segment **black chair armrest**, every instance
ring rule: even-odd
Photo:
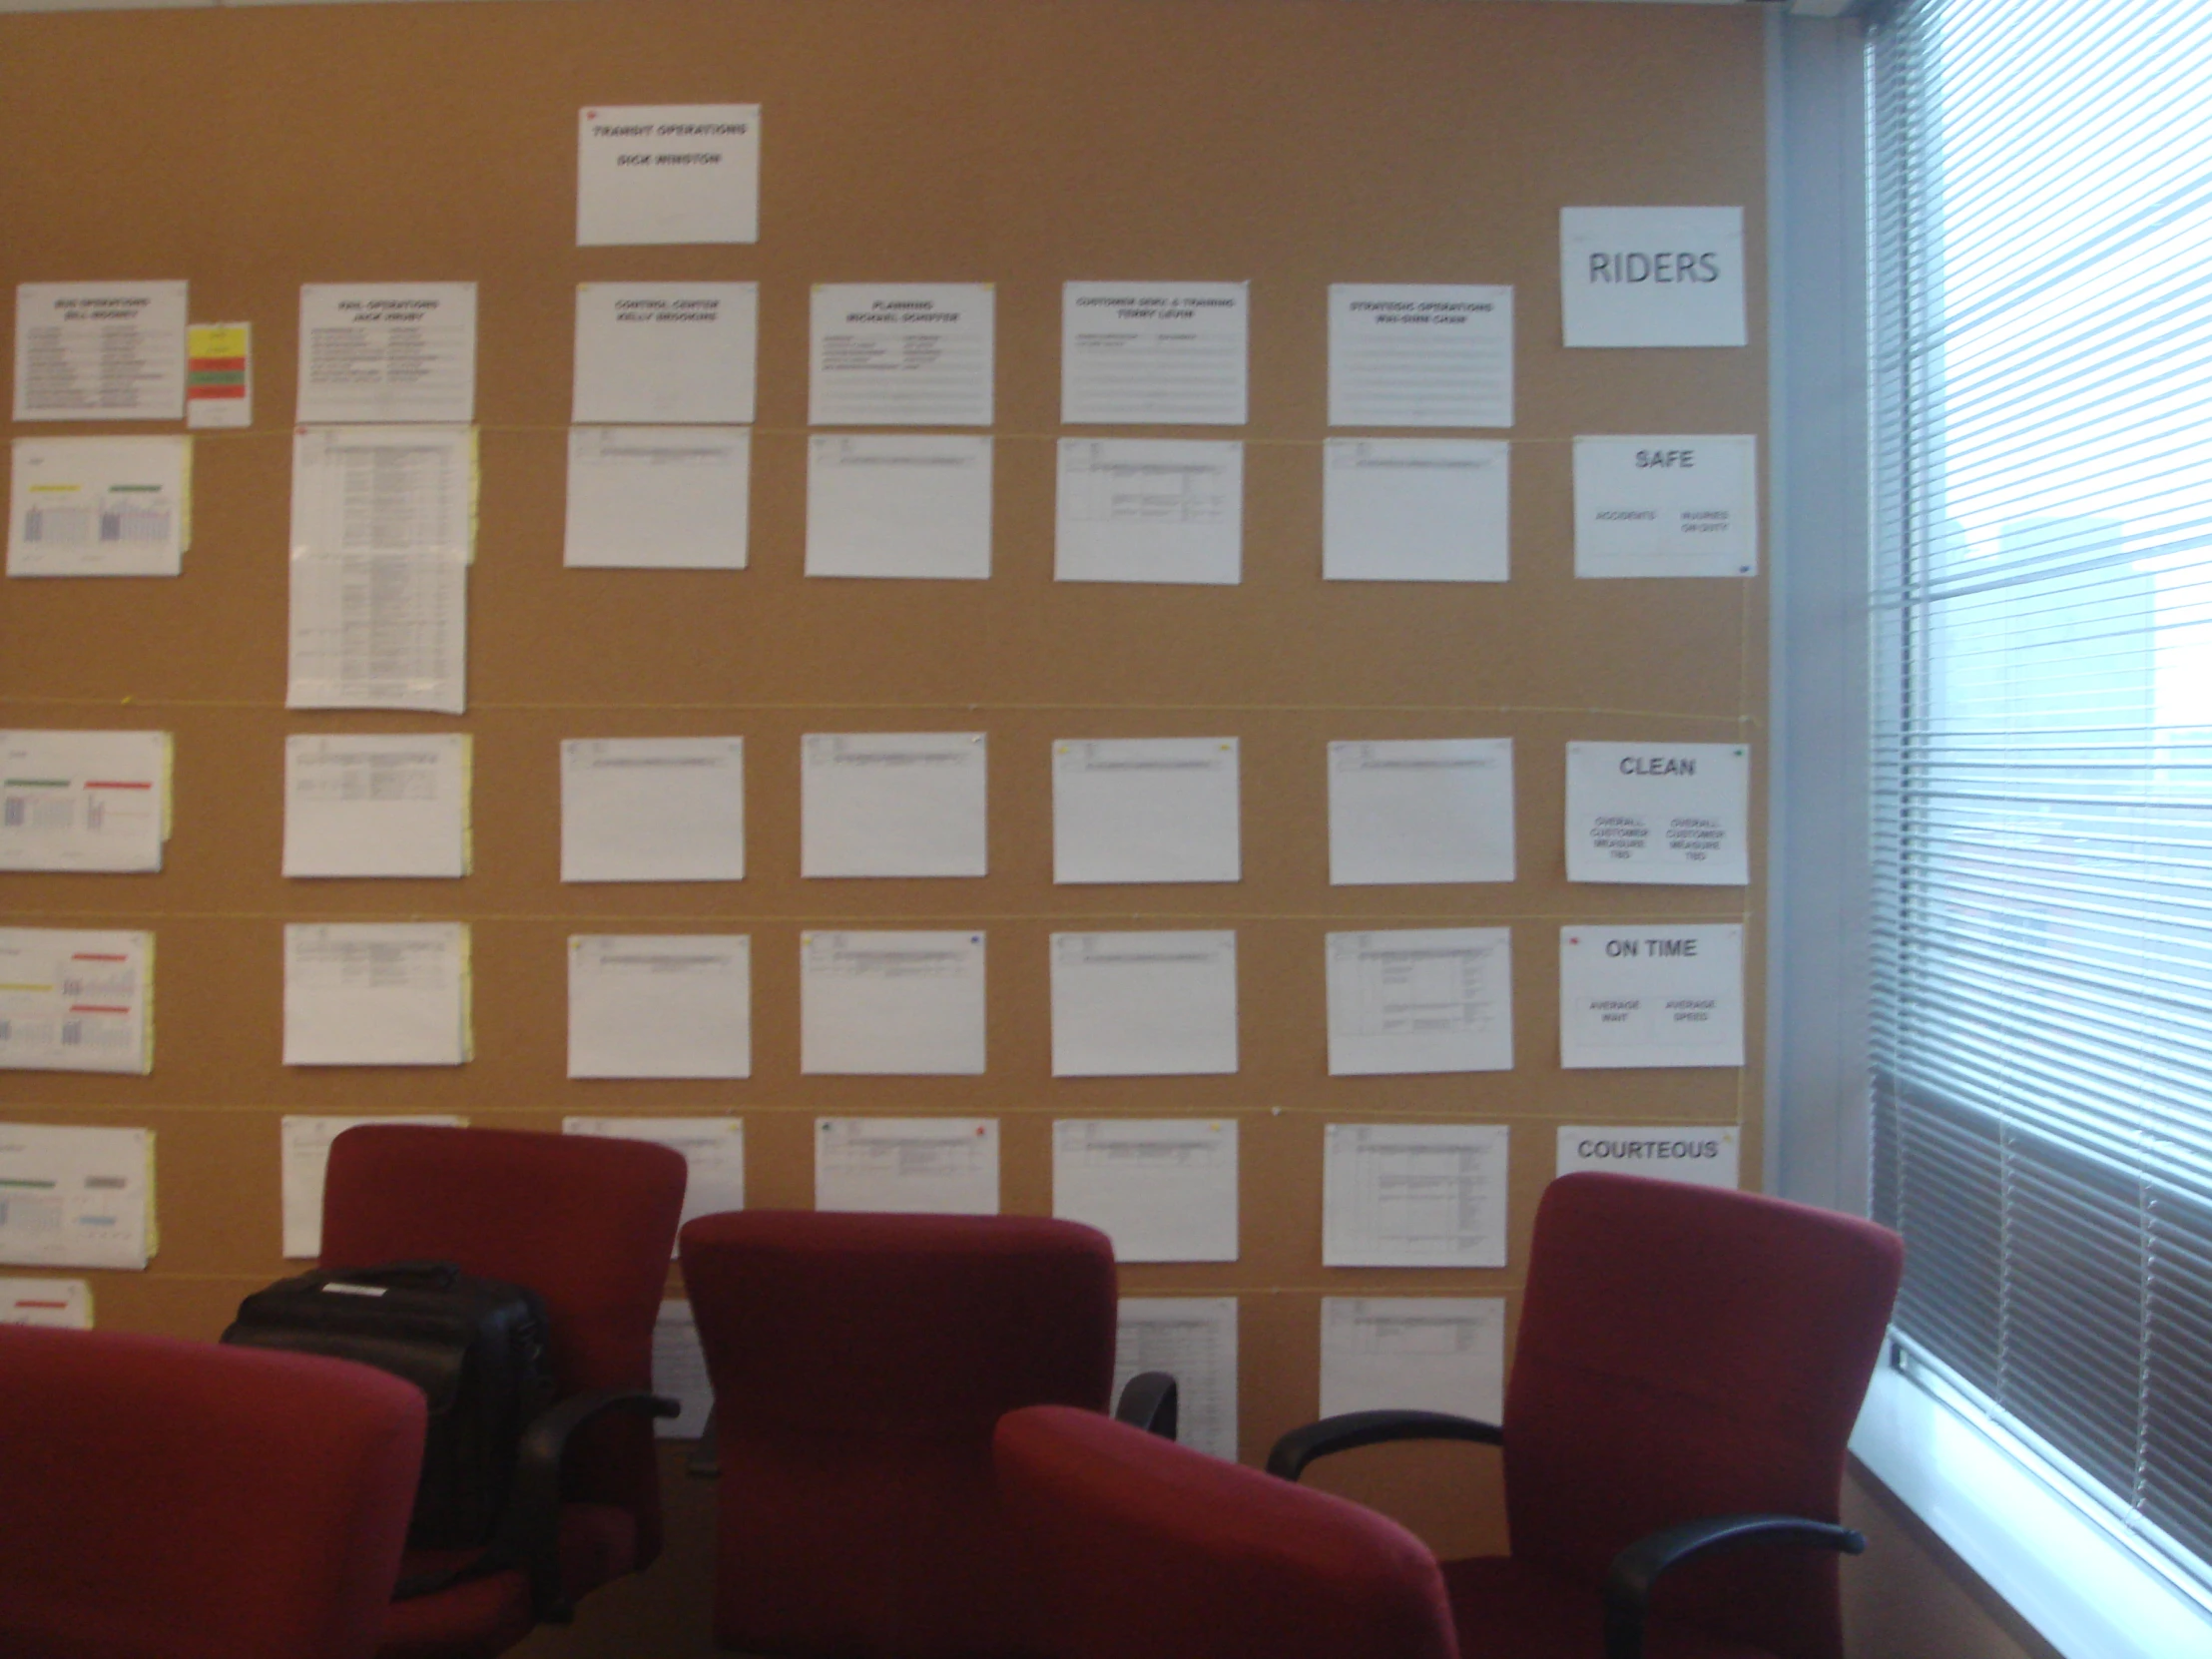
[[[686,1476],[695,1479],[714,1479],[720,1476],[719,1439],[717,1425],[718,1415],[716,1406],[711,1405],[702,1425],[700,1437],[687,1457],[685,1467]]]
[[[1114,1413],[1117,1420],[1171,1440],[1178,1436],[1179,1394],[1177,1382],[1172,1375],[1161,1372],[1145,1372],[1132,1377],[1123,1389]]]
[[[682,1411],[679,1403],[639,1389],[597,1389],[569,1395],[532,1420],[519,1442],[512,1489],[487,1553],[494,1558],[521,1568],[528,1576],[533,1617],[540,1622],[568,1623],[573,1617],[558,1557],[562,1465],[570,1439],[579,1428],[611,1409],[637,1409],[653,1417],[674,1417]]]
[[[1267,1460],[1267,1472],[1297,1482],[1307,1465],[1318,1457],[1377,1443],[1402,1440],[1447,1439],[1492,1444],[1503,1443],[1503,1430],[1496,1425],[1448,1413],[1399,1408],[1352,1412],[1329,1417],[1290,1431],[1277,1441]]]
[[[1650,1533],[1623,1549],[1611,1562],[1604,1586],[1606,1659],[1642,1659],[1644,1624],[1652,1588],[1662,1574],[1707,1552],[1753,1542],[1781,1542],[1857,1555],[1867,1548],[1863,1534],[1841,1525],[1781,1514],[1737,1514],[1685,1522]]]

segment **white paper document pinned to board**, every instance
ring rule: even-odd
[[[19,421],[152,419],[181,421],[185,414],[188,283],[183,280],[24,282],[16,286],[13,420]]]
[[[1509,927],[1333,932],[1327,935],[1327,989],[1329,1009],[1329,1068],[1332,1076],[1511,1070],[1513,1064]]]
[[[991,572],[992,440],[986,436],[954,434],[818,434],[810,441],[805,569],[810,577],[985,579]]]
[[[1579,436],[1574,439],[1575,567],[1578,578],[1750,576],[1757,570],[1756,439],[1751,436]]]
[[[570,431],[563,564],[572,568],[744,569],[749,562],[751,433],[747,428],[706,426],[575,426]]]
[[[96,1128],[0,1123],[0,1265],[144,1270],[157,1247],[154,1216],[155,1134],[141,1128]]]
[[[0,870],[159,871],[169,828],[173,744],[170,733],[129,731],[0,731]]]
[[[1567,207],[1560,210],[1561,291],[1564,344],[1569,347],[1617,347],[1742,346],[1747,344],[1742,207]]]
[[[362,555],[434,555],[464,562],[473,556],[477,481],[477,435],[470,425],[393,425],[377,426],[301,426],[294,432],[290,530],[292,558]]]
[[[1722,885],[1748,884],[1749,750],[1744,745],[1574,742],[1566,745],[1566,870],[1569,881]]]
[[[0,928],[0,1069],[146,1074],[152,1070],[154,1043],[153,992],[154,934],[142,931]]]
[[[688,1179],[679,1224],[702,1216],[745,1209],[744,1120],[730,1116],[687,1116],[619,1117],[564,1116],[563,1133],[645,1141],[678,1152],[686,1160]]]
[[[1332,580],[1455,582],[1503,582],[1509,579],[1509,445],[1503,441],[1441,438],[1330,438],[1324,445],[1324,579]]]
[[[1373,1409],[1425,1409],[1497,1424],[1504,1408],[1504,1298],[1323,1298],[1320,1411],[1323,1416]]]
[[[816,1210],[830,1212],[993,1215],[999,1213],[999,1125],[994,1118],[871,1117],[824,1117],[816,1120]]]
[[[1328,746],[1331,879],[1337,885],[1511,881],[1515,875],[1513,765],[1511,739],[1451,739],[1372,742],[1333,742]]]
[[[70,1279],[37,1279],[12,1276],[0,1279],[0,1324],[85,1331],[93,1329],[93,1300],[89,1281]]]
[[[987,742],[983,733],[807,734],[802,740],[802,875],[807,877],[981,876],[987,872]]]
[[[703,1435],[714,1400],[712,1384],[690,1302],[670,1298],[663,1301],[653,1332],[651,1370],[653,1393],[676,1400],[682,1408],[675,1418],[655,1418],[656,1438],[697,1439]]]
[[[1178,1383],[1178,1443],[1232,1461],[1238,1456],[1238,1305],[1236,1297],[1124,1298],[1119,1299],[1113,1396],[1117,1403],[1129,1380],[1144,1372],[1168,1372]]]
[[[1232,1262],[1238,1260],[1239,1135],[1234,1120],[1193,1118],[1151,1119],[1057,1120],[1053,1127],[1053,1215],[1106,1231],[1120,1262]]]
[[[1739,1130],[1731,1125],[1567,1125],[1558,1128],[1555,1176],[1592,1170],[1610,1171],[1728,1189],[1739,1187]]]
[[[995,296],[992,283],[817,283],[812,290],[810,425],[989,425],[993,420]]]
[[[1467,284],[1336,284],[1329,288],[1329,423],[1333,426],[1415,427],[1510,427],[1513,423],[1513,288]]]
[[[12,443],[7,572],[10,577],[178,576],[190,546],[193,440],[186,436],[111,436],[59,438],[17,438]]]
[[[300,290],[297,422],[471,422],[474,417],[477,285],[462,282],[306,283]]]
[[[573,935],[569,938],[567,1075],[572,1078],[741,1078],[751,1076],[750,1014],[751,1010],[750,935],[701,933],[664,935]]]
[[[1243,443],[1223,440],[1060,439],[1055,572],[1056,580],[1213,585],[1241,583]]]
[[[322,734],[287,737],[282,873],[288,877],[460,877],[469,869],[471,739],[467,734]]]
[[[1568,1069],[1744,1065],[1743,926],[1662,922],[1631,926],[1566,926],[1560,932],[1561,1064]]]
[[[1054,880],[1059,883],[1236,881],[1241,878],[1239,740],[1232,738],[1061,740],[1053,745]]]
[[[1249,282],[1171,283],[1071,281],[1063,285],[1062,424],[1246,424]]]
[[[467,563],[445,554],[365,553],[295,556],[290,562],[287,707],[398,710],[460,714],[466,706]]]
[[[467,566],[473,550],[476,482],[476,433],[467,426],[302,427],[293,436],[288,705],[295,708],[377,708],[459,713],[465,708]]]
[[[331,1142],[345,1130],[361,1125],[398,1124],[415,1126],[466,1127],[466,1117],[442,1114],[286,1115],[280,1121],[281,1164],[280,1169],[281,1255],[288,1260],[312,1260],[320,1255],[323,1200]]]
[[[360,923],[352,924],[286,924],[284,931],[283,1064],[304,1066],[461,1065],[468,1059],[470,1047],[469,927],[464,923]]]
[[[1238,1068],[1237,936],[1233,930],[1054,933],[1051,937],[1052,1070],[1054,1076],[1233,1074]]]
[[[1324,1265],[1338,1267],[1413,1267],[1494,1268],[1506,1265],[1508,1130],[1505,1126],[1437,1124],[1331,1124],[1325,1135]]]
[[[985,1069],[985,941],[980,932],[900,930],[803,933],[801,940],[801,1069],[804,1074],[918,1075],[981,1075]]]
[[[738,880],[745,874],[744,790],[744,739],[736,737],[564,740],[561,747],[562,879],[566,881]]]
[[[588,107],[579,110],[577,246],[720,245],[758,241],[761,108],[757,103],[704,105]]]
[[[758,283],[749,282],[585,282],[577,285],[571,420],[579,423],[750,424],[755,418]]]

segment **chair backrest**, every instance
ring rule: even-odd
[[[526,1286],[545,1300],[550,1328],[550,1358],[561,1395],[597,1388],[650,1387],[652,1335],[666,1283],[688,1173],[681,1153],[641,1141],[514,1131],[406,1125],[362,1125],[346,1130],[332,1141],[324,1190],[322,1266],[354,1269],[401,1260],[449,1260],[471,1275]],[[568,1496],[628,1509],[637,1524],[637,1564],[653,1560],[661,1542],[659,1491],[651,1424],[633,1412],[612,1412],[580,1431],[567,1456]]]
[[[1052,1659],[1454,1659],[1457,1649],[1441,1573],[1427,1547],[1397,1524],[1354,1503],[1174,1444],[1103,1416],[1049,1405],[1010,1412],[995,1431],[995,1463],[1002,1496],[1039,1570]]]
[[[1115,1347],[1116,1283],[1110,1241],[1090,1227],[1036,1218],[751,1212],[698,1218],[683,1229],[683,1269],[716,1394],[721,1472],[716,1628],[726,1645],[777,1652],[972,1659],[1034,1652],[1033,1594],[1018,1566],[990,1473],[990,1434],[999,1415],[1022,1404],[1054,1402],[1102,1412],[1109,1400]]]
[[[134,1335],[0,1327],[0,1653],[45,1659],[366,1659],[376,1648],[400,1559],[424,1442],[425,1406],[419,1389],[386,1374],[339,1361]]]
[[[1705,1516],[1770,1510],[1836,1521],[1847,1439],[1879,1354],[1903,1264],[1902,1240],[1866,1221],[1756,1195],[1591,1172],[1554,1180],[1538,1208],[1505,1415],[1505,1460],[1512,1553],[1595,1586],[1615,1552],[1649,1530]],[[1835,1556],[1779,1546],[1756,1546],[1695,1562],[1662,1580],[1654,1606],[1789,1659],[1836,1659],[1841,1647]]]

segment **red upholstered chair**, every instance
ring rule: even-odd
[[[1394,1522],[1343,1499],[1296,1486],[1090,1413],[1053,1405],[1012,1411],[998,1422],[994,1447],[1000,1494],[1038,1570],[1052,1659],[1456,1659],[1451,1613],[1437,1564],[1425,1546]]]
[[[426,1412],[420,1391],[392,1376],[344,1362],[133,1335],[0,1327],[0,1651],[14,1659],[369,1659],[395,1579],[419,1470]]]
[[[450,1261],[470,1275],[526,1286],[545,1301],[558,1401],[524,1436],[515,1514],[547,1516],[540,1535],[519,1540],[538,1561],[537,1571],[500,1571],[389,1605],[378,1659],[482,1659],[511,1647],[539,1621],[564,1621],[576,1597],[655,1560],[661,1544],[658,1471],[651,1425],[651,1339],[665,1285],[688,1172],[680,1153],[640,1141],[512,1131],[362,1124],[332,1141],[325,1183],[321,1266],[351,1270],[398,1261]],[[403,1576],[430,1574],[470,1556],[409,1551]]]
[[[1444,1437],[1502,1443],[1512,1554],[1443,1564],[1463,1654],[1506,1659],[1841,1659],[1836,1551],[1859,1552],[1864,1538],[1836,1524],[1847,1439],[1880,1350],[1902,1270],[1902,1240],[1866,1221],[1759,1196],[1610,1174],[1574,1174],[1552,1182],[1538,1210],[1502,1426],[1411,1410],[1351,1413],[1295,1431],[1276,1445],[1269,1468],[1294,1480],[1314,1456],[1382,1440]]]
[[[715,1444],[721,1473],[715,1630],[723,1645],[756,1652],[855,1659],[1004,1659],[1037,1653],[1032,1586],[1019,1566],[991,1474],[990,1432],[1003,1412],[1030,1403],[1058,1403],[1103,1413],[1115,1366],[1116,1280],[1110,1241],[1092,1228],[1036,1218],[755,1212],[699,1217],[682,1230],[683,1269],[716,1396]]]

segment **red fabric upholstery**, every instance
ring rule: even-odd
[[[1356,1504],[1190,1450],[1100,1415],[1041,1405],[1009,1413],[995,1432],[995,1462],[1004,1501],[1038,1563],[1056,1659],[1456,1659],[1451,1616],[1436,1563],[1424,1545],[1396,1524]]]
[[[1892,1232],[1861,1220],[1759,1196],[1596,1172],[1553,1181],[1538,1210],[1505,1414],[1505,1466],[1513,1560],[1594,1597],[1612,1555],[1648,1531],[1694,1518],[1738,1512],[1772,1511],[1836,1520],[1847,1438],[1879,1353],[1902,1268],[1903,1243]],[[1754,1545],[1703,1559],[1662,1579],[1654,1605],[1716,1636],[1788,1659],[1840,1659],[1836,1557],[1821,1551]],[[1482,1585],[1532,1583],[1496,1568],[1451,1568],[1468,1647],[1488,1615]],[[1527,1618],[1533,1592],[1516,1589],[1500,1598],[1500,1617]],[[1498,1652],[1549,1652],[1530,1635]]]
[[[0,1327],[0,1651],[15,1659],[367,1659],[395,1578],[417,1478],[426,1410],[419,1390],[380,1372],[338,1361],[130,1335]]]
[[[853,1659],[980,1659],[1033,1652],[1031,1600],[990,1475],[990,1433],[999,1415],[1017,1406],[1050,1401],[1102,1412],[1111,1386],[1116,1320],[1115,1270],[1106,1236],[1073,1223],[1023,1218],[751,1212],[698,1218],[683,1230],[683,1269],[716,1393],[721,1470],[716,1633],[729,1647]]]
[[[504,1572],[473,1580],[436,1594],[390,1604],[376,1659],[492,1659],[521,1640],[533,1628],[527,1582],[520,1572]],[[574,1503],[563,1505],[560,1548],[565,1586],[574,1597],[635,1569],[635,1521],[629,1511],[609,1505]],[[401,1570],[403,1575],[444,1569],[464,1562],[472,1552],[407,1551]]]
[[[664,1290],[687,1177],[681,1153],[641,1141],[512,1131],[402,1125],[361,1125],[333,1140],[325,1183],[322,1266],[353,1269],[398,1260],[450,1260],[472,1275],[524,1285],[544,1298],[550,1326],[550,1356],[560,1393],[651,1386],[651,1334]],[[577,1503],[608,1506],[630,1517],[629,1538],[617,1552],[626,1565],[567,1586],[577,1596],[609,1576],[651,1564],[661,1543],[658,1478],[651,1423],[636,1413],[615,1412],[583,1428],[571,1443],[563,1495]],[[510,1641],[493,1642],[500,1578],[393,1605],[391,1630],[395,1654],[495,1654]],[[576,1558],[579,1564],[614,1558],[597,1545]],[[573,1525],[594,1531],[593,1522],[564,1520],[564,1550]],[[469,1627],[468,1610],[490,1623]]]

